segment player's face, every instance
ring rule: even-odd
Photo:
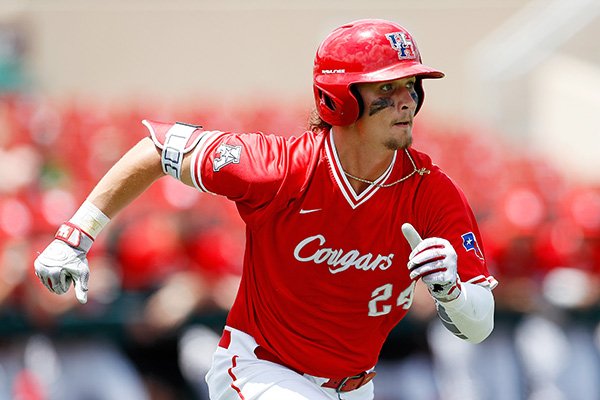
[[[394,150],[406,148],[412,143],[412,133],[413,119],[418,101],[418,97],[415,87],[416,77],[410,77],[384,82],[358,84],[357,89],[364,103],[364,112],[356,123],[357,127],[389,149]]]

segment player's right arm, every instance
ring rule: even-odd
[[[37,258],[34,263],[36,274],[44,285],[52,292],[63,295],[74,281],[76,298],[82,303],[87,302],[87,284],[89,272],[86,256],[95,238],[109,221],[113,217],[142,193],[161,176],[170,175],[188,185],[200,190],[222,195],[243,204],[250,210],[265,209],[278,191],[286,166],[279,155],[282,150],[282,140],[261,135],[236,136],[217,131],[204,131],[201,127],[182,123],[173,124],[150,121],[142,121],[150,133],[150,137],[143,139],[120,159],[99,182],[73,217],[59,228],[54,240]],[[261,214],[252,212],[253,217]]]
[[[53,241],[49,245],[34,261],[35,273],[43,284],[51,291],[57,294],[65,294],[73,281],[76,297],[80,303],[87,303],[87,286],[89,275],[87,256],[95,238],[114,216],[139,196],[157,180],[167,173],[171,174],[176,173],[182,182],[194,186],[189,178],[190,153],[201,134],[199,127],[191,127],[180,129],[181,125],[153,125],[158,133],[142,139],[111,167],[109,171],[103,176],[71,219],[60,226]],[[179,135],[186,140],[180,141],[168,132]]]
[[[145,191],[155,181],[164,175],[161,165],[160,154],[151,139],[147,137],[143,139],[127,152],[101,179],[86,199],[96,206],[110,219]]]

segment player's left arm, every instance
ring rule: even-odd
[[[489,336],[493,329],[494,323],[494,299],[490,287],[466,282],[461,282],[457,272],[457,255],[452,245],[445,239],[434,237],[423,239],[411,224],[407,223],[402,226],[403,234],[413,250],[410,255],[408,265],[411,279],[422,279],[435,301],[438,315],[445,327],[457,337],[473,343],[479,343]]]
[[[412,279],[421,279],[426,285],[435,301],[438,315],[448,330],[458,337],[474,343],[481,342],[492,332],[494,324],[494,298],[491,290],[498,284],[488,271],[480,235],[475,216],[463,192],[455,182],[440,170],[435,169],[424,179],[415,199],[414,208],[420,211],[410,221],[416,229],[409,225],[403,226],[403,233],[412,249],[407,265]]]

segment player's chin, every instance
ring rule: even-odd
[[[411,137],[404,140],[397,140],[393,139],[386,142],[385,143],[385,147],[390,150],[401,150],[406,149],[410,147],[412,143],[412,137]]]
[[[411,130],[410,129],[402,135],[398,137],[394,137],[390,139],[384,143],[385,147],[391,150],[401,150],[409,148],[412,145],[413,139]]]

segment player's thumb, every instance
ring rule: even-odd
[[[87,300],[88,285],[89,273],[82,273],[78,278],[73,280],[76,298],[82,304],[86,304]]]
[[[408,242],[411,247],[411,249],[414,249],[422,240],[422,239],[419,234],[413,226],[409,223],[404,223],[401,228],[404,235],[404,236]]]

